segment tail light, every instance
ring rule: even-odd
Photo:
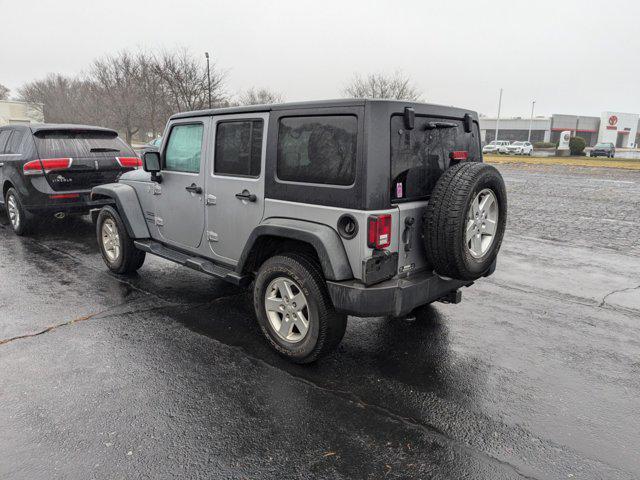
[[[392,219],[390,214],[385,214],[368,217],[368,245],[370,248],[383,249],[389,246],[391,242],[391,225]]]
[[[27,162],[23,165],[23,171],[25,175],[38,175],[44,173],[48,173],[55,170],[65,170],[70,168],[73,162],[73,158],[55,158],[49,159],[35,160]]]
[[[468,159],[468,151],[452,151],[450,154],[450,159],[456,161],[464,161]]]
[[[57,194],[50,195],[48,196],[52,199],[75,199],[80,197],[80,193],[68,193],[66,194]]]
[[[140,158],[134,157],[116,157],[116,159],[119,165],[124,168],[138,168],[142,166],[142,162]]]

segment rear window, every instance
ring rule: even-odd
[[[411,130],[405,130],[402,115],[392,115],[391,120],[391,195],[392,201],[403,201],[427,198],[441,175],[450,164],[450,153],[454,151],[468,151],[468,161],[481,161],[478,125],[474,121],[472,133],[464,133],[463,120],[419,116],[415,117],[415,128]]]
[[[109,132],[91,131],[40,131],[34,135],[37,149],[41,158],[69,157],[76,158],[80,158],[110,156],[116,156],[120,154],[132,155],[134,153],[126,143],[114,134]]]
[[[321,184],[346,185],[353,184],[355,177],[357,130],[357,117],[352,115],[340,115],[338,116],[310,116],[281,118],[279,126],[277,156],[277,175],[280,180]]]

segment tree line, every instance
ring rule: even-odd
[[[45,121],[49,123],[70,123],[108,126],[118,130],[130,144],[134,137],[143,140],[160,135],[169,116],[177,112],[209,108],[209,83],[211,91],[211,106],[215,107],[284,102],[284,96],[267,88],[253,88],[235,95],[229,94],[225,72],[212,61],[208,72],[206,61],[185,49],[172,51],[151,52],[139,51],[124,51],[95,60],[84,74],[73,76],[54,74],[26,83],[17,90],[16,100],[43,104]],[[342,96],[357,98],[392,98],[417,101],[422,100],[422,94],[401,71],[390,75],[374,73],[365,76],[355,75],[343,86]],[[0,100],[9,98],[9,90],[0,84]]]

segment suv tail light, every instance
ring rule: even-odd
[[[34,160],[27,162],[23,165],[23,171],[25,175],[37,175],[55,170],[65,170],[71,167],[73,162],[72,158],[55,158],[51,159]]]
[[[450,159],[456,161],[464,161],[468,159],[468,151],[452,151],[450,154]]]
[[[138,168],[142,166],[142,162],[140,158],[134,157],[116,157],[116,159],[119,165],[124,168]]]
[[[368,245],[370,248],[383,249],[389,246],[391,242],[391,226],[392,218],[390,214],[385,214],[368,217]]]

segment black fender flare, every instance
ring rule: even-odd
[[[120,183],[111,183],[94,187],[91,192],[91,199],[94,200],[100,197],[105,197],[112,198],[115,202],[118,211],[127,229],[127,232],[132,239],[139,239],[150,238],[150,234],[145,217],[136,192],[132,186]]]
[[[339,281],[352,279],[353,275],[344,246],[337,232],[328,226],[307,221],[284,218],[268,218],[255,228],[249,237],[238,262],[236,270],[241,272],[254,246],[260,237],[267,236],[298,240],[310,244],[316,251],[326,280]]]

